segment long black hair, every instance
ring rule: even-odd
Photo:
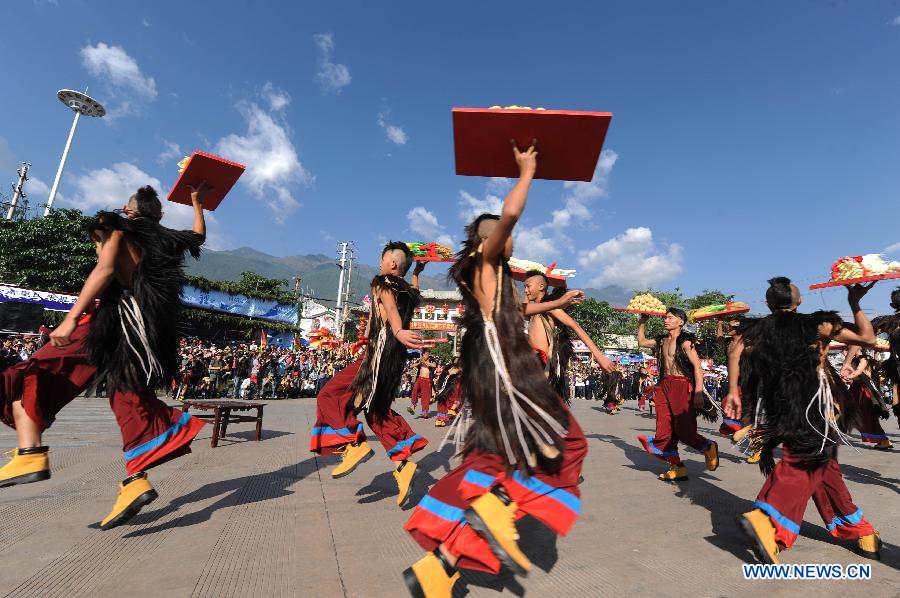
[[[474,451],[505,455],[498,413],[495,381],[496,371],[485,336],[485,320],[482,316],[480,305],[473,292],[473,285],[480,259],[478,251],[483,241],[478,230],[483,221],[500,219],[496,215],[482,214],[465,228],[466,238],[454,264],[450,268],[449,277],[457,283],[463,296],[465,311],[458,321],[459,328],[466,329],[461,342],[460,362],[463,393],[471,406],[474,423],[469,430],[462,451],[464,456]],[[517,389],[564,427],[568,427],[568,416],[559,397],[546,380],[539,360],[531,348],[524,331],[524,320],[519,299],[506,261],[501,258],[499,288],[500,304],[491,316],[501,343],[502,352],[511,378]],[[515,462],[508,464],[510,470],[518,469],[527,475],[529,455],[525,454],[519,442],[509,398],[501,389],[501,413],[505,414],[503,427],[511,445]],[[561,463],[563,438],[559,435],[548,429],[553,445],[558,452],[557,456],[547,456],[536,447],[529,436],[526,440],[529,450],[537,459],[541,467],[549,471],[557,471]],[[544,423],[530,406],[522,404],[522,408],[531,419]]]

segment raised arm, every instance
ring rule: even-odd
[[[191,193],[190,193],[192,205],[194,211],[193,232],[205,238],[206,234],[205,216],[203,210],[203,203],[208,192],[212,188],[207,185],[206,181],[202,181],[197,187],[190,187]]]
[[[861,308],[859,303],[862,297],[874,286],[875,281],[867,285],[859,284],[852,285],[848,287],[848,302],[854,317],[854,322],[858,331],[853,331],[846,328],[841,328],[832,338],[837,341],[850,345],[873,345],[876,339],[874,331],[870,321]]]
[[[76,302],[66,316],[64,320],[50,335],[50,342],[57,347],[67,346],[70,342],[70,336],[77,326],[79,318],[91,307],[93,303],[103,292],[114,278],[116,261],[123,244],[124,234],[118,230],[114,230],[106,236],[100,247],[98,261],[86,280]]]
[[[648,339],[646,336],[646,323],[649,318],[649,316],[642,314],[639,319],[637,338],[639,347],[648,348],[657,348],[657,342],[653,339]]]
[[[514,140],[512,142],[513,150],[520,172],[519,180],[505,198],[498,223],[484,243],[483,250],[483,262],[493,264],[503,253],[505,245],[524,210],[528,194],[536,169],[536,159],[538,154],[535,150],[536,139],[525,152],[520,152]]]
[[[421,338],[418,333],[403,328],[403,323],[398,310],[394,295],[390,290],[382,289],[380,292],[380,300],[383,308],[382,315],[385,324],[389,326],[396,339],[408,348],[419,349],[422,343]]]
[[[609,373],[615,370],[614,364],[603,354],[590,337],[578,323],[568,314],[564,311],[560,310],[555,310],[551,312],[552,317],[560,324],[567,327],[573,331],[576,335],[588,348],[594,358],[603,370]]]
[[[421,272],[425,269],[426,263],[424,262],[417,262],[413,271],[411,286],[416,289],[420,289],[420,276]]]

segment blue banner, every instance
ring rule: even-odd
[[[182,301],[185,305],[227,313],[293,324],[297,323],[297,306],[281,304],[274,301],[266,301],[252,298],[242,295],[231,295],[217,291],[204,291],[192,286],[184,285],[182,293]]]
[[[0,285],[0,303],[9,302],[14,302],[37,303],[43,305],[44,309],[58,311],[69,311],[73,306],[77,299],[76,295],[63,294],[41,291],[6,285]]]

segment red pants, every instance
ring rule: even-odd
[[[348,407],[353,398],[350,387],[362,363],[361,359],[348,365],[324,385],[317,398],[317,409],[316,422],[310,433],[310,451],[324,455],[333,454],[349,443],[357,443],[366,439],[361,424]],[[424,448],[428,443],[422,435],[415,434],[403,417],[391,410],[385,415],[377,414],[370,411],[366,412],[366,421],[372,431],[384,447],[389,458],[396,461],[402,461],[409,458],[412,454]]]
[[[412,406],[415,407],[420,398],[422,403],[420,404],[422,416],[428,416],[432,393],[431,378],[418,377],[412,390],[411,399]]]
[[[655,396],[656,391],[656,387],[649,387],[640,394],[638,400],[638,406],[641,411],[645,408],[646,402],[648,399],[653,400]]]
[[[855,506],[841,474],[840,467],[836,459],[832,459],[825,465],[813,470],[800,469],[797,461],[784,448],[783,457],[768,477],[753,506],[768,514],[776,530],[776,542],[786,550],[796,541],[808,500],[812,498],[831,535],[841,539],[854,539],[874,533],[874,529],[864,518],[861,510]]]
[[[869,390],[860,382],[854,382],[850,388],[851,398],[857,402],[859,408],[858,419],[858,428],[863,442],[872,443],[877,443],[888,438],[880,423],[879,417],[872,402]]]
[[[678,451],[679,441],[701,452],[705,451],[712,443],[697,432],[696,418],[692,404],[692,384],[687,378],[678,376],[668,376],[663,378],[658,386],[655,398],[656,408],[656,432],[652,438],[639,437],[646,451],[672,464],[680,464],[681,460]]]
[[[562,465],[558,473],[550,474],[540,471],[527,478],[517,471],[510,475],[506,473],[506,459],[498,454],[470,453],[461,465],[451,471],[435,484],[417,506],[404,527],[424,549],[430,551],[442,544],[459,559],[458,566],[497,574],[500,569],[500,562],[485,539],[473,530],[464,517],[465,508],[499,483],[518,506],[517,518],[527,515],[535,517],[558,534],[567,534],[581,510],[580,495],[578,484],[583,462],[587,453],[587,442],[576,420],[569,413]]]
[[[83,391],[93,379],[96,369],[88,363],[84,341],[89,329],[89,318],[83,318],[71,336],[72,343],[61,349],[47,344],[25,361],[3,371],[0,385],[0,417],[6,425],[15,428],[12,410],[13,401],[20,400],[28,417],[38,424],[42,432],[51,426],[60,410]],[[174,458],[190,452],[190,443],[205,422],[166,404],[157,398],[153,390],[144,388],[136,392],[109,391],[109,402],[121,431],[128,475],[143,471]]]

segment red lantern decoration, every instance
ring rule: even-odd
[[[447,303],[444,303],[442,306],[442,310],[444,314],[448,314],[449,312],[449,307]]]
[[[460,316],[464,315],[464,306],[461,302],[459,305],[458,303],[457,311]]]

